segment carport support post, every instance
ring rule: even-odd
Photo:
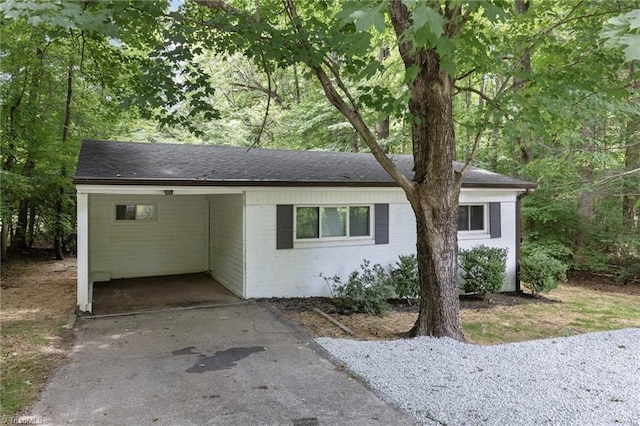
[[[89,248],[88,239],[89,232],[88,221],[88,194],[78,191],[77,194],[77,305],[81,311],[90,312],[92,309],[90,301],[89,264],[89,259],[88,252]]]

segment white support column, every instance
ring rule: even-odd
[[[90,283],[89,276],[89,225],[89,217],[88,194],[77,191],[77,196],[77,304],[80,310],[86,312],[91,312],[92,308]]]

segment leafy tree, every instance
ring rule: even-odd
[[[629,4],[575,1],[541,4],[517,0],[514,7],[505,1],[438,1],[296,2],[292,0],[265,0],[253,3],[229,0],[190,0],[171,10],[167,1],[132,2],[11,2],[4,10],[8,17],[109,37],[127,58],[136,58],[140,71],[132,75],[133,87],[122,90],[122,99],[135,106],[141,117],[152,118],[164,125],[180,126],[205,138],[207,124],[229,110],[241,115],[266,101],[275,103],[274,121],[256,120],[255,111],[247,115],[248,135],[265,140],[265,130],[276,129],[284,136],[306,131],[313,142],[297,146],[290,135],[287,143],[300,148],[320,147],[330,131],[338,133],[341,146],[369,150],[405,193],[417,218],[417,255],[421,289],[420,314],[411,334],[462,338],[457,293],[457,204],[463,173],[474,158],[493,169],[568,187],[588,179],[595,185],[606,181],[621,159],[611,144],[613,134],[620,135],[619,126],[610,124],[634,107],[619,108],[628,100],[629,84],[637,71],[622,72],[622,57],[613,51],[603,52],[596,43],[598,29],[607,19],[631,11]],[[244,75],[219,85],[206,65],[239,55],[249,59],[254,68],[243,67]],[[396,168],[390,153],[406,149],[414,155],[415,176],[407,178]],[[290,117],[297,106],[303,107],[313,104],[308,127],[299,122],[289,128],[277,117]],[[572,191],[573,200],[598,201],[585,186]],[[397,137],[383,138],[377,124],[388,120]],[[339,115],[317,104],[318,88]],[[457,157],[464,161],[463,171],[454,171],[451,162]],[[348,123],[360,136],[347,143],[349,129],[342,123]],[[234,105],[219,102],[225,91],[233,96]],[[568,197],[556,188],[551,198],[563,200]],[[403,146],[401,135],[410,135],[411,147]],[[312,89],[305,94],[299,92],[303,80]],[[388,55],[379,52],[387,46],[394,46]],[[208,50],[224,56],[212,58]]]

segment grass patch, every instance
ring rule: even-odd
[[[636,296],[601,292],[585,288],[561,286],[545,297],[558,303],[542,303],[534,301],[513,306],[497,306],[489,309],[475,310],[463,310],[461,314],[464,332],[469,341],[481,344],[495,344],[566,336],[594,332],[607,331],[630,327],[640,327],[640,297]]]
[[[66,354],[63,348],[68,340],[69,335],[63,332],[59,321],[51,320],[37,321],[27,321],[3,322],[1,330],[2,338],[2,364],[0,368],[2,379],[0,398],[0,414],[4,420],[18,415],[35,397],[44,385],[55,366],[66,358]]]

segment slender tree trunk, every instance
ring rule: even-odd
[[[379,140],[383,140],[388,138],[390,134],[390,120],[388,116],[381,121],[377,124],[376,129],[376,136]]]
[[[625,170],[635,170],[640,168],[640,115],[636,115],[627,122],[625,133],[626,148],[625,151]],[[631,227],[638,227],[638,217],[640,213],[635,207],[640,199],[640,176],[631,176],[625,180],[625,186],[622,207],[624,217]]]
[[[37,215],[35,206],[30,205],[29,210],[29,216],[27,244],[28,248],[31,249],[34,243],[36,231]]]
[[[297,69],[297,67],[294,63],[293,67],[294,83],[295,102],[298,103],[300,102],[300,87],[298,74]]]
[[[64,184],[61,184],[58,191],[58,198],[56,202],[56,218],[54,234],[54,249],[57,260],[64,260],[64,255],[63,245],[64,239],[64,233],[63,222],[65,189]],[[73,64],[68,65],[67,80],[67,90],[65,106],[65,116],[62,134],[62,144],[66,145],[68,137],[71,119],[71,104],[73,92]],[[64,182],[67,176],[66,164],[63,164],[60,171],[61,181]]]
[[[590,188],[590,184],[594,179],[594,172],[592,167],[587,164],[583,164],[578,167],[578,173],[582,181],[589,182],[579,191],[578,198],[577,214],[582,220],[583,224],[580,228],[576,237],[576,247],[581,248],[587,247],[588,242],[588,237],[586,228],[593,220],[593,209],[597,194]],[[581,133],[584,141],[588,141],[594,138],[594,130],[584,123]],[[582,149],[586,151],[592,151],[594,147],[590,142],[586,142]]]
[[[21,252],[26,251],[28,247],[27,242],[28,213],[29,205],[28,200],[24,199],[19,202],[17,218],[14,237],[12,241],[13,249]]]
[[[523,55],[520,60],[520,68],[524,77],[520,78],[514,76],[514,82],[519,89],[523,88],[528,82],[532,70],[531,65],[531,58],[530,49],[527,45],[524,49]],[[520,136],[516,136],[515,142],[520,151],[520,160],[522,165],[526,165],[533,160],[533,152],[530,141],[527,141]],[[515,0],[514,8],[517,15],[527,13],[531,5],[531,0]]]
[[[390,134],[390,119],[388,115],[377,124],[376,129],[376,136],[379,142],[380,141],[388,138]],[[382,46],[379,50],[377,58],[380,62],[384,61],[390,54],[389,48],[386,46]]]
[[[360,147],[359,145],[360,137],[359,133],[355,130],[353,130],[351,138],[352,140],[351,152],[360,152]]]
[[[0,232],[0,261],[4,261],[6,259],[8,252],[8,242],[9,240],[8,235],[9,229],[9,225],[6,218],[3,218],[1,227]]]
[[[28,198],[22,198],[18,203],[17,221],[16,222],[15,233],[12,239],[12,250],[16,250],[20,252],[26,251],[28,248],[27,239],[30,202]],[[33,153],[31,149],[27,154],[28,156],[22,171],[23,176],[30,178],[33,176],[33,171],[35,167],[35,163],[32,157]]]

